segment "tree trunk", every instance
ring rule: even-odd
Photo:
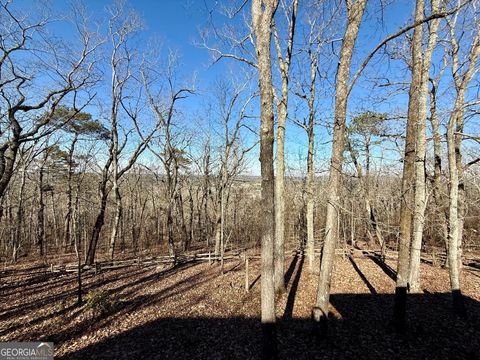
[[[193,192],[192,185],[190,185],[189,190],[189,233],[187,247],[194,242],[194,219],[195,218],[194,205]]]
[[[18,206],[16,214],[16,225],[13,238],[13,252],[12,254],[13,262],[16,262],[18,258],[18,251],[20,246],[22,233],[23,221],[24,210],[23,206],[25,189],[27,172],[26,171],[26,163],[22,168],[22,174],[19,195]]]
[[[252,20],[256,41],[256,50],[260,95],[260,116],[261,120],[260,139],[260,157],[262,182],[261,187],[261,196],[263,228],[261,234],[262,238],[261,261],[261,315],[263,338],[263,358],[269,359],[277,357],[276,336],[276,331],[274,267],[275,206],[274,199],[275,189],[273,151],[274,133],[273,90],[270,49],[272,21],[278,5],[278,0],[252,0]]]
[[[45,227],[45,216],[44,187],[43,179],[44,177],[44,168],[42,164],[39,170],[38,187],[38,194],[39,198],[38,199],[39,203],[37,213],[37,221],[36,242],[40,255],[44,254]]]
[[[86,258],[85,264],[90,266],[94,264],[97,244],[99,239],[100,233],[104,224],[108,193],[106,187],[106,179],[101,183],[100,190],[100,208],[98,213],[96,219],[89,243]]]
[[[436,97],[439,77],[438,79],[432,81],[432,87],[430,93],[430,118],[432,129],[434,160],[434,169],[432,193],[435,206],[438,210],[439,214],[441,233],[443,237],[446,251],[448,254],[448,210],[444,202],[444,198],[442,190],[442,184],[441,180],[442,172],[441,144],[442,138],[440,132],[440,126],[436,106],[437,102]]]
[[[115,182],[114,186],[115,200],[116,205],[114,222],[112,228],[110,240],[109,256],[112,261],[114,258],[114,254],[116,242],[118,235],[121,220],[123,211],[121,194],[117,183]]]
[[[314,154],[314,143],[313,122],[312,118],[312,125],[308,132],[308,143],[307,166],[307,183],[306,185],[307,189],[306,193],[307,197],[306,215],[307,229],[307,254],[310,274],[314,272],[315,255],[314,248],[314,177],[314,164],[313,160]]]
[[[400,214],[400,235],[398,247],[397,273],[395,297],[394,312],[394,322],[396,330],[400,332],[404,331],[406,323],[406,297],[409,275],[411,234],[412,230],[412,210],[414,207],[414,190],[413,186],[415,179],[415,150],[417,134],[417,129],[419,105],[419,97],[422,80],[422,56],[421,52],[422,30],[422,25],[415,27],[414,32],[411,51],[412,57],[412,77],[410,85],[409,94],[408,113],[405,146],[404,162],[402,178],[402,192]],[[420,20],[423,16],[424,5],[423,0],[417,0],[415,16],[415,21]]]
[[[463,298],[461,293],[460,276],[459,256],[458,252],[460,243],[459,234],[458,204],[459,200],[459,177],[456,158],[455,131],[462,106],[460,99],[457,98],[457,103],[448,123],[447,132],[447,141],[449,172],[450,181],[449,198],[448,254],[449,274],[454,307],[454,311],[463,315],[465,311],[463,303]]]
[[[410,292],[421,292],[420,281],[420,260],[425,218],[425,211],[427,203],[425,164],[427,143],[426,134],[428,83],[432,55],[436,44],[437,36],[437,30],[440,23],[440,19],[436,19],[431,21],[427,48],[424,54],[422,67],[421,82],[418,97],[417,130],[415,164],[415,192],[414,207],[413,230],[413,235],[411,247],[409,276]],[[432,0],[432,13],[438,12],[439,0]],[[422,47],[421,38],[419,38],[420,43],[412,46],[412,51],[421,52]],[[423,17],[424,5],[423,3],[416,6],[421,7]],[[414,30],[423,28],[421,26]],[[420,31],[420,37],[423,33]]]
[[[314,272],[315,255],[314,244],[315,246],[314,231],[314,140],[315,136],[314,132],[315,112],[316,82],[316,76],[318,68],[318,54],[309,50],[310,58],[310,93],[308,99],[307,99],[309,112],[307,128],[306,126],[308,141],[307,168],[306,196],[307,196],[306,216],[307,230],[307,253],[310,273]]]
[[[463,167],[461,155],[461,146],[464,123],[465,96],[469,82],[470,82],[476,70],[476,66],[480,55],[480,34],[477,32],[471,44],[468,60],[460,64],[459,59],[459,44],[456,38],[455,27],[448,19],[452,49],[452,74],[454,81],[456,92],[456,99],[454,108],[451,114],[447,128],[447,142],[449,173],[450,180],[449,197],[448,236],[448,259],[451,289],[452,293],[454,311],[461,316],[466,316],[463,297],[461,291],[460,277],[461,263],[461,247],[463,232],[464,203],[465,199],[464,193],[463,172]],[[463,73],[459,70],[466,68]]]
[[[215,233],[215,247],[214,251],[215,253],[215,257],[216,257],[220,256],[221,246],[221,224],[222,220],[221,209],[222,204],[221,203],[221,194],[217,194],[218,197],[216,207],[216,212]],[[220,192],[222,191],[220,188]]]
[[[59,245],[58,241],[60,237],[60,234],[58,226],[57,217],[55,195],[54,191],[50,191],[50,196],[52,212],[53,232],[52,230],[51,234],[53,235],[54,239],[54,243],[55,245],[56,251],[59,249]],[[48,221],[48,216],[47,219]]]
[[[8,144],[1,147],[0,150],[0,197],[3,197],[9,184],[14,172],[14,168],[19,147],[18,135],[14,130],[14,136],[12,140]],[[9,114],[9,118],[10,117],[14,115]]]
[[[226,166],[224,169],[224,174],[222,175],[223,181],[221,192],[220,216],[220,254],[221,260],[220,258],[221,266],[221,273],[223,276],[224,270],[224,262],[225,240],[225,187],[224,185],[226,180],[227,179],[223,178],[226,173]]]
[[[83,301],[82,300],[82,273],[81,275],[82,267],[81,263],[80,244],[79,239],[77,231],[76,220],[75,222],[77,210],[76,211],[77,207],[76,205],[74,212],[73,214],[72,212],[73,220],[73,228],[74,248],[77,259],[77,306],[81,306]]]
[[[186,224],[184,211],[183,204],[183,198],[181,192],[181,190],[178,190],[176,194],[176,198],[175,200],[178,213],[177,219],[181,220],[180,221],[180,225],[182,237],[181,243],[183,252],[184,251],[186,251],[188,242],[189,235]]]
[[[68,156],[68,165],[67,188],[66,194],[67,198],[67,212],[65,216],[64,228],[63,237],[63,246],[65,252],[71,243],[71,227],[73,208],[72,194],[73,188],[72,182],[73,174],[73,157],[78,136],[75,134],[69,149]]]
[[[167,178],[167,207],[166,212],[167,238],[167,242],[169,254],[172,258],[172,263],[176,266],[176,256],[174,238],[174,230],[173,209],[175,198],[175,183],[173,182],[171,170],[171,163],[167,161],[166,166]]]
[[[276,172],[275,181],[275,229],[274,272],[275,292],[280,293],[285,291],[284,273],[285,263],[285,163],[285,130],[288,113],[289,75],[293,46],[298,0],[294,0],[292,4],[291,17],[290,21],[288,43],[285,57],[283,57],[276,27],[274,29],[278,60],[282,82],[281,89],[281,99],[277,105],[278,111],[277,138],[275,165]]]
[[[358,0],[351,4],[348,13],[347,27],[344,35],[338,67],[337,76],[332,153],[328,189],[329,193],[328,198],[325,231],[325,237],[321,260],[319,282],[316,303],[313,314],[319,336],[325,336],[328,315],[328,309],[331,279],[334,266],[335,248],[339,238],[338,229],[338,206],[340,194],[343,160],[343,154],[345,147],[345,130],[348,92],[348,86],[350,75],[350,66],[353,52],[367,0]]]
[[[280,293],[285,291],[284,273],[285,263],[285,183],[285,162],[284,158],[285,134],[285,126],[287,115],[287,105],[282,101],[278,108],[277,142],[276,153],[276,158],[275,193],[275,241],[274,246],[275,256],[274,272],[275,292]],[[288,84],[286,91],[288,94]]]

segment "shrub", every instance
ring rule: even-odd
[[[107,314],[112,311],[113,305],[106,291],[92,291],[87,294],[86,299],[86,308],[92,310],[96,314],[102,316]]]

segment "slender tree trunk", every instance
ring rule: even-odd
[[[80,247],[79,236],[78,236],[76,216],[78,207],[76,206],[72,213],[73,219],[72,229],[73,227],[74,248],[77,259],[77,306],[81,306],[83,301],[82,300],[82,275],[81,273],[82,269],[81,258]]]
[[[107,198],[108,196],[106,179],[103,180],[100,186],[100,206],[99,211],[97,214],[95,223],[93,228],[88,247],[85,264],[90,266],[94,264],[95,258],[96,248],[105,219],[105,215],[107,203]]]
[[[385,243],[382,236],[380,227],[377,221],[375,210],[371,204],[370,200],[369,181],[369,168],[367,165],[367,173],[365,177],[363,174],[363,170],[361,165],[358,160],[358,155],[356,151],[352,146],[351,142],[347,138],[347,142],[346,144],[352,160],[356,169],[357,175],[359,179],[360,186],[364,200],[367,222],[367,234],[371,237],[371,241],[373,241],[373,237],[370,232],[370,227],[373,230],[381,247],[382,257],[384,256],[385,247]],[[353,203],[352,206],[352,227],[354,226],[353,209]],[[369,157],[369,151],[367,151],[367,160]],[[352,245],[354,240],[352,235]]]
[[[446,251],[448,254],[448,228],[447,224],[448,220],[448,210],[444,202],[444,198],[442,195],[442,184],[441,180],[442,172],[441,144],[442,138],[440,132],[440,126],[436,106],[436,93],[438,85],[438,80],[432,80],[432,87],[430,93],[430,119],[432,127],[433,146],[434,158],[434,169],[432,193],[435,205],[439,214],[441,233],[443,237]]]
[[[176,262],[176,256],[174,238],[174,228],[173,211],[173,207],[175,199],[175,185],[172,178],[171,168],[171,164],[167,163],[166,169],[167,173],[167,192],[168,194],[167,201],[166,217],[167,217],[166,221],[167,227],[167,242],[169,254],[172,258],[172,262],[175,266]]]
[[[38,194],[39,198],[38,199],[39,203],[37,213],[37,221],[36,242],[40,255],[44,254],[45,227],[45,213],[44,190],[44,181],[43,183],[44,175],[44,168],[43,163],[39,169],[38,188]]]
[[[285,291],[284,273],[285,263],[285,163],[285,130],[288,113],[289,77],[290,64],[292,55],[298,0],[294,0],[292,6],[288,41],[285,58],[283,57],[280,43],[278,36],[276,26],[274,29],[274,34],[281,77],[282,81],[281,90],[281,99],[277,105],[278,111],[277,137],[275,165],[276,172],[275,179],[275,251],[274,255],[275,269],[274,279],[276,292],[280,293]]]
[[[325,237],[321,260],[319,282],[317,294],[316,305],[313,311],[313,317],[317,325],[317,333],[321,336],[325,335],[328,316],[328,309],[331,279],[334,267],[335,248],[339,239],[338,226],[338,217],[343,161],[343,154],[345,147],[345,134],[348,88],[351,60],[367,0],[358,0],[348,7],[347,27],[343,39],[337,73],[337,78],[335,102],[334,127],[331,162],[328,189],[327,209],[325,231]]]
[[[464,227],[464,223],[466,208],[465,188],[464,175],[464,168],[462,160],[462,156],[461,145],[462,139],[461,135],[464,131],[464,116],[463,111],[459,115],[457,121],[455,141],[456,166],[458,174],[458,246],[457,244],[458,250],[457,257],[458,255],[458,261],[459,273],[461,273],[462,268],[463,264],[462,257],[462,247]],[[462,101],[461,109],[465,108],[464,101]]]
[[[312,115],[311,125],[308,129],[308,143],[307,166],[307,182],[306,186],[307,190],[306,192],[307,198],[306,214],[307,230],[307,251],[309,271],[312,273],[314,272],[315,257],[314,244],[315,246],[314,233],[314,160],[314,142],[313,121],[313,117]]]
[[[208,201],[210,193],[210,144],[208,141],[204,148],[205,150],[205,155],[203,163],[203,184],[202,191],[203,189],[202,198],[203,211],[204,222],[203,226],[200,225],[200,229],[203,229],[202,233],[206,241],[207,249],[210,245],[210,228],[208,212]],[[201,216],[199,213],[199,224],[201,221]]]
[[[221,236],[222,238],[221,230],[222,216],[221,211],[222,203],[221,196],[222,198],[221,192],[224,190],[220,189],[220,193],[216,195],[218,196],[216,207],[216,212],[215,233],[215,257],[219,257],[220,256],[221,248]]]
[[[421,292],[420,281],[420,260],[427,201],[425,164],[427,143],[426,138],[426,128],[428,85],[429,74],[433,52],[436,45],[438,27],[440,23],[440,19],[436,19],[431,21],[429,33],[428,44],[423,57],[421,80],[421,85],[418,96],[417,130],[415,164],[415,194],[414,207],[413,230],[410,259],[410,272],[409,276],[410,292]],[[437,12],[439,7],[439,0],[432,0],[432,13]],[[413,51],[418,51],[422,48],[421,37],[420,42],[417,46],[413,45]],[[423,17],[423,4],[416,5],[422,7],[421,11]],[[418,29],[422,29],[421,25]]]
[[[115,216],[112,228],[110,240],[109,255],[110,259],[113,260],[114,256],[116,241],[119,232],[120,224],[123,212],[122,200],[118,184],[119,183],[115,182],[113,190],[115,195]]]
[[[462,135],[464,124],[465,94],[469,83],[474,75],[480,54],[480,33],[476,32],[472,42],[468,56],[468,60],[460,64],[459,59],[459,45],[456,38],[455,25],[451,21],[446,19],[449,26],[452,49],[451,55],[452,57],[452,74],[454,81],[456,92],[456,99],[454,108],[451,114],[447,128],[447,142],[449,173],[449,205],[448,228],[448,261],[453,304],[454,311],[458,314],[462,316],[466,315],[460,281],[461,261],[461,248],[463,232],[463,226],[464,206],[465,198],[464,194],[463,169],[461,150]],[[466,69],[462,74],[461,69]]]
[[[13,262],[16,262],[18,258],[18,252],[20,245],[23,225],[24,207],[23,202],[24,204],[24,197],[26,181],[26,174],[27,176],[26,167],[26,163],[22,168],[22,174],[19,195],[18,206],[16,214],[16,225],[13,238],[13,252],[12,254]]]
[[[189,235],[187,228],[185,219],[185,215],[183,205],[183,199],[180,188],[176,195],[176,199],[175,199],[177,211],[178,211],[178,217],[177,217],[180,221],[180,225],[182,236],[181,244],[182,246],[182,250],[185,251],[187,250],[187,247]]]
[[[63,236],[63,246],[65,252],[71,243],[71,227],[73,208],[72,194],[73,188],[72,182],[73,174],[73,157],[78,136],[75,134],[69,149],[68,156],[68,165],[67,188],[66,194],[67,198],[67,212],[65,216]]]
[[[315,136],[314,129],[315,118],[316,76],[318,68],[318,52],[313,52],[309,48],[310,66],[310,84],[309,95],[307,99],[309,112],[308,119],[308,124],[306,124],[306,129],[308,140],[307,165],[306,196],[306,212],[307,234],[307,248],[308,264],[310,273],[314,273],[315,251],[314,247],[315,243],[314,232],[314,140]]]
[[[284,273],[285,261],[285,175],[284,153],[285,135],[285,126],[287,115],[287,105],[282,101],[278,108],[277,142],[276,153],[276,158],[275,193],[275,241],[274,245],[275,257],[274,273],[275,291],[280,293],[285,291]],[[288,93],[288,81],[286,87],[287,85],[286,93]]]
[[[226,166],[224,169],[224,174],[222,174],[222,186],[221,191],[220,216],[220,244],[221,270],[221,274],[225,273],[224,272],[224,262],[225,240],[225,185],[224,187],[225,181],[226,181],[224,177],[226,172]]]
[[[458,206],[459,200],[459,176],[456,157],[455,132],[462,105],[460,99],[457,98],[457,103],[448,123],[447,132],[447,143],[450,184],[449,191],[449,209],[448,254],[449,274],[454,307],[454,311],[463,315],[465,311],[463,303],[463,298],[461,293],[460,276],[459,256],[458,252],[460,243],[459,232]]]
[[[275,196],[273,151],[274,133],[273,88],[270,51],[272,22],[278,5],[278,0],[252,0],[252,20],[256,41],[256,51],[260,93],[260,116],[261,120],[260,139],[260,157],[262,182],[261,187],[262,220],[263,224],[262,235],[261,266],[261,316],[263,336],[263,358],[269,359],[277,357],[276,332],[274,265],[275,209],[274,194]]]
[[[466,314],[460,282],[461,260],[461,248],[463,232],[464,201],[465,203],[463,176],[463,167],[461,155],[461,145],[464,122],[465,95],[468,84],[471,80],[475,70],[475,66],[480,55],[480,34],[476,34],[471,47],[469,55],[468,68],[462,76],[458,74],[459,66],[457,53],[454,53],[452,70],[455,82],[457,95],[455,105],[448,124],[447,131],[447,148],[448,152],[450,184],[449,193],[448,259],[451,288],[453,299],[454,311],[462,316]],[[455,41],[453,28],[453,33],[451,37],[452,42]],[[454,43],[456,48],[458,43]]]
[[[419,107],[419,96],[422,80],[422,56],[421,52],[422,30],[422,25],[415,27],[414,32],[411,51],[412,55],[412,77],[409,92],[408,114],[405,144],[404,164],[402,178],[402,193],[400,213],[400,235],[398,247],[397,273],[395,297],[394,312],[394,322],[396,330],[400,332],[404,331],[406,323],[406,298],[409,276],[410,254],[410,249],[414,203],[414,190],[413,186],[415,178],[415,149],[417,134],[417,122]],[[417,0],[415,16],[415,22],[423,17],[424,4],[422,0]]]
[[[55,199],[55,195],[54,191],[50,191],[51,206],[52,210],[52,215],[53,229],[52,234],[54,237],[55,242],[54,242],[56,250],[57,252],[59,249],[59,243],[58,241],[60,237],[60,234],[58,226],[57,217],[56,206]]]
[[[188,240],[187,247],[194,242],[194,219],[195,217],[194,206],[193,191],[192,186],[192,184],[189,188],[189,235]]]

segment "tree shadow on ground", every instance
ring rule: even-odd
[[[375,264],[379,266],[384,273],[394,281],[396,281],[396,271],[382,260],[380,256],[376,255],[369,255],[366,257],[375,263]]]
[[[371,293],[371,294],[376,295],[377,293],[376,289],[375,288],[370,282],[365,275],[360,269],[352,256],[349,256],[349,260],[353,267],[364,283],[368,288]]]
[[[83,289],[84,294],[99,288],[108,283],[119,283],[115,286],[104,291],[111,296],[127,298],[133,296],[134,301],[119,302],[114,310],[117,315],[128,310],[133,310],[150,303],[153,299],[157,301],[169,296],[178,289],[182,289],[181,284],[188,281],[178,282],[170,288],[164,289],[164,294],[156,298],[135,296],[136,292],[142,287],[148,286],[153,282],[173,276],[179,272],[197,264],[193,262],[187,262],[164,270],[152,273],[144,268],[135,269],[123,274],[114,274],[104,277],[102,272],[98,277],[87,274],[92,279],[92,283],[84,284]],[[59,307],[47,312],[41,311],[37,313],[33,312],[26,321],[30,327],[43,322],[54,319],[61,321],[74,318],[85,311],[77,306],[76,301],[77,290],[74,282],[72,287],[72,276],[62,276],[62,280],[58,285],[71,286],[60,290],[55,288],[48,289],[50,283],[44,283],[46,291],[41,292],[47,296],[28,301],[20,305],[14,304],[4,310],[0,305],[0,321],[26,315],[30,311],[38,310],[56,301]],[[91,324],[88,318],[83,321],[75,324],[75,328],[64,328],[63,333],[54,335],[54,340],[63,341],[68,338],[83,333]],[[7,336],[11,333],[26,326],[25,322],[17,322],[0,329],[0,336]],[[42,337],[42,333],[30,332],[31,339]],[[196,275],[201,278],[202,273]],[[195,286],[193,281],[190,285]],[[35,283],[34,288],[39,286]],[[30,288],[26,288],[27,293]]]
[[[288,296],[286,305],[283,317],[283,319],[291,319],[293,315],[293,310],[294,306],[295,298],[299,284],[304,262],[304,256],[302,256],[294,279],[293,280]],[[296,268],[295,267],[297,261],[297,257],[297,256],[293,259],[290,267]],[[288,283],[292,275],[290,274],[286,283]],[[293,275],[293,268],[292,273]]]
[[[278,323],[278,338],[279,358],[286,359],[480,359],[480,303],[470,298],[464,298],[470,316],[467,320],[451,315],[451,293],[428,293],[420,295],[408,295],[408,332],[401,336],[392,331],[389,323],[393,305],[393,294],[335,294],[331,296],[331,303],[341,316],[330,320],[328,339],[317,341],[312,333],[312,325],[309,319],[284,319]],[[235,317],[231,318],[160,318],[88,346],[76,352],[65,355],[60,359],[255,359],[261,356],[261,328],[259,319]]]

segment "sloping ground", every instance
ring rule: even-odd
[[[238,359],[259,358],[261,336],[259,320],[260,306],[259,262],[252,262],[249,268],[251,289],[249,293],[244,292],[244,262],[227,262],[225,275],[220,275],[218,266],[205,263],[189,263],[174,269],[129,267],[103,273],[86,275],[84,281],[85,292],[102,290],[108,292],[112,308],[108,315],[100,316],[87,309],[75,307],[75,274],[42,274],[30,275],[26,270],[20,277],[12,274],[2,276],[0,288],[0,341],[48,340],[55,342],[57,359],[176,359],[181,358]],[[408,296],[409,333],[401,337],[392,332],[389,323],[393,302],[394,282],[394,262],[383,264],[372,258],[338,258],[332,285],[331,318],[328,341],[316,342],[311,333],[310,313],[315,298],[317,275],[310,275],[302,257],[288,258],[286,276],[288,283],[287,292],[279,297],[277,303],[279,350],[280,357],[286,359],[480,359],[480,274],[464,271],[463,276],[464,292],[467,297],[468,320],[461,319],[450,314],[451,300],[448,291],[448,271],[422,264],[424,294]]]

